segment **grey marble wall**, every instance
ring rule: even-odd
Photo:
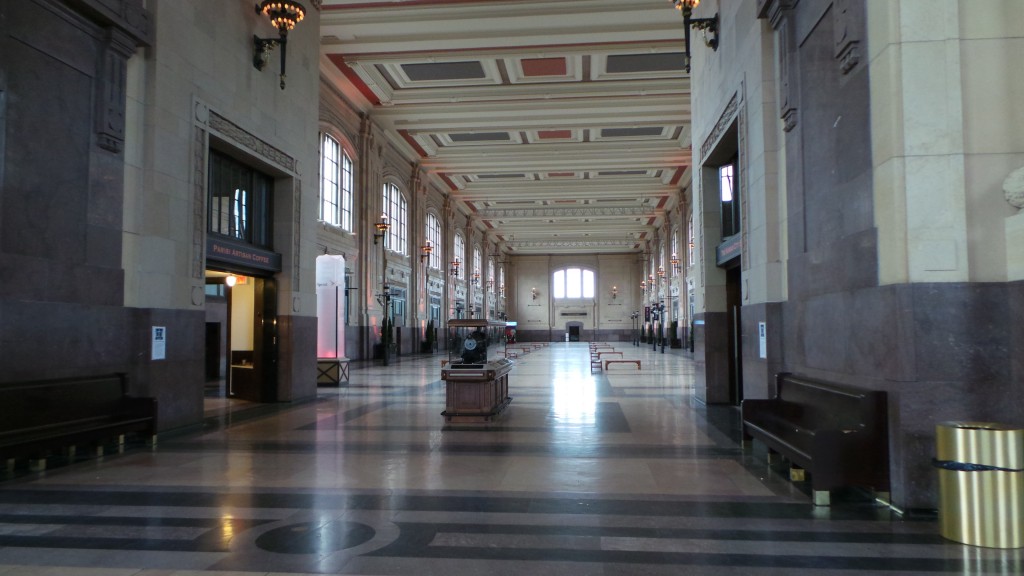
[[[124,252],[126,109],[127,62],[138,47],[151,42],[150,20],[141,0],[34,0],[0,3],[0,118],[3,129],[0,175],[0,382],[123,372],[129,375],[129,393],[156,397],[159,407],[158,420],[161,431],[199,426],[203,417],[205,313],[201,310],[171,309],[172,302],[146,307],[126,307]],[[282,362],[295,377],[315,387],[315,361],[304,363],[299,355]],[[153,326],[166,328],[166,358],[153,360],[151,348]],[[285,330],[307,342],[315,342],[315,331],[306,320],[299,327],[284,317]],[[303,383],[289,395],[311,395]]]
[[[317,318],[291,315],[278,317],[278,336],[281,343],[279,351],[279,401],[292,401],[309,399],[316,396],[316,366]]]
[[[6,2],[0,5],[0,103],[5,123],[0,196],[0,380],[45,378],[97,372],[136,372],[138,342],[132,313],[121,308],[124,298],[121,253],[123,187],[124,72],[127,56],[147,38],[148,26],[140,1],[75,3],[83,12],[77,12],[63,2],[39,0],[32,2]]]
[[[937,483],[930,459],[935,455],[934,432],[936,424],[949,420],[989,421],[1024,425],[1024,390],[1020,384],[1024,345],[1019,320],[1023,282],[1011,283],[963,283],[913,284],[850,290],[787,303],[783,307],[785,336],[783,369],[832,381],[888,392],[890,432],[892,490],[894,501],[905,507],[931,509],[937,505]]]
[[[784,43],[781,69],[794,71],[781,86],[788,121],[785,135],[789,254],[788,267],[788,300],[777,307],[747,307],[743,308],[745,377],[748,392],[780,369],[856,386],[889,392],[890,462],[893,502],[903,508],[934,509],[937,505],[937,481],[932,465],[935,424],[947,420],[980,420],[1023,424],[1024,394],[1020,383],[1022,372],[1021,283],[960,283],[879,285],[879,243],[874,217],[869,95],[866,62],[858,59],[857,45],[865,40],[863,0],[839,2],[766,2],[779,8],[772,23],[778,33],[794,35]],[[779,354],[770,353],[767,362],[754,360],[758,318],[780,323]]]
[[[743,393],[743,398],[769,398],[775,395],[775,375],[782,370],[784,349],[782,336],[786,333],[786,327],[783,322],[782,305],[778,303],[766,303],[741,307],[741,332],[743,336],[741,340]],[[766,358],[761,358],[759,325],[763,321],[766,325]]]
[[[697,387],[694,392],[697,399],[707,404],[726,404],[730,402],[729,358],[729,337],[728,314],[724,312],[695,313],[694,333],[695,337],[694,356]]]

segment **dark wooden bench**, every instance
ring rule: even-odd
[[[616,359],[612,360],[604,360],[604,369],[607,370],[610,364],[616,363],[625,364],[635,364],[637,370],[641,370],[641,360],[625,359]]]
[[[887,396],[885,392],[855,388],[803,377],[788,373],[779,373],[777,377],[777,396],[768,400],[747,399],[742,402],[742,422],[744,439],[756,439],[764,443],[772,453],[781,454],[796,466],[791,476],[798,481],[803,469],[810,472],[814,500],[816,505],[829,505],[831,489],[846,486],[865,486],[873,488],[882,498],[887,498],[889,489]]]
[[[13,469],[17,458],[28,457],[38,459],[35,468],[45,468],[45,456],[49,451],[62,449],[73,459],[76,446],[116,440],[123,447],[125,434],[133,433],[138,434],[151,443],[155,443],[157,426],[157,404],[154,398],[131,397],[125,393],[127,381],[123,373],[99,376],[20,382],[0,383],[0,405],[5,415],[0,420],[0,460],[6,461],[8,470]]]

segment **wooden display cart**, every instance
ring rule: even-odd
[[[442,369],[442,378],[446,385],[446,409],[442,414],[447,424],[474,424],[489,423],[507,407],[513,398],[509,395],[508,374],[514,364],[504,356],[505,323],[478,319],[451,319],[448,324],[449,361]]]

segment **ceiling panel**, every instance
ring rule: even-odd
[[[430,179],[475,219],[476,225],[512,253],[553,253],[638,252],[679,199],[679,190],[689,176],[690,144],[689,79],[683,69],[681,18],[667,0],[562,0],[544,1],[400,0],[384,2],[325,0],[320,18],[324,74],[379,123],[401,137],[395,142],[426,169]]]

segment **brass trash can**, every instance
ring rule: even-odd
[[[1024,548],[1024,429],[995,423],[973,422],[944,422],[938,424],[936,430],[937,455],[934,463],[939,473],[939,512],[942,537],[969,545],[995,548]]]

